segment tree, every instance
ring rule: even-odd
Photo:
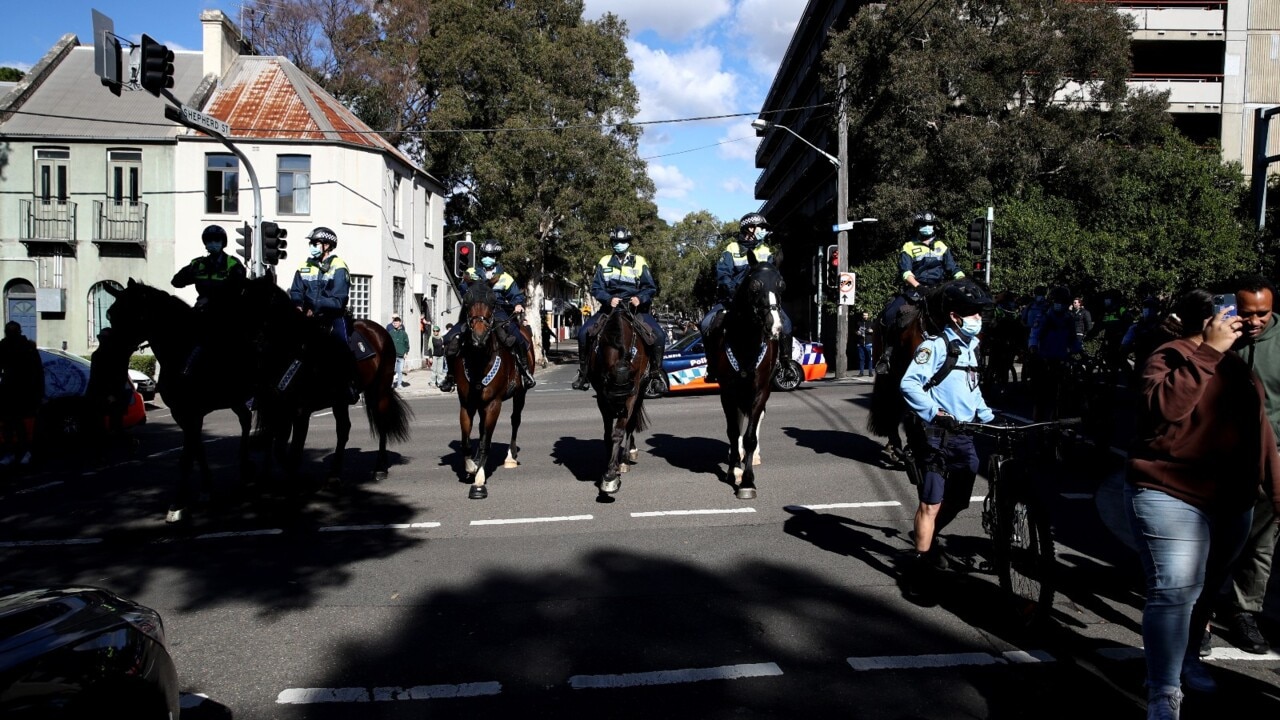
[[[25,73],[17,68],[7,67],[0,67],[0,82],[18,82],[25,78]]]

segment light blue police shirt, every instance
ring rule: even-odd
[[[982,422],[991,422],[994,418],[994,413],[985,402],[978,384],[977,357],[978,341],[975,337],[966,344],[954,328],[948,326],[942,336],[928,336],[918,347],[901,381],[900,386],[911,409],[925,421],[932,422],[940,410],[963,422],[972,421],[976,418]],[[948,344],[952,340],[961,340],[961,353],[954,369],[937,385],[927,392],[923,387],[945,363]],[[960,366],[975,368],[971,370],[959,370]]]

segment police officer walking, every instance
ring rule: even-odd
[[[498,258],[503,248],[494,241],[487,241],[480,247],[479,268],[469,267],[461,281],[461,291],[464,297],[472,282],[485,282],[493,289],[496,299],[494,328],[500,343],[508,349],[520,371],[523,384],[527,390],[537,385],[528,363],[529,346],[520,328],[517,316],[524,314],[526,298],[519,285],[511,275],[505,271]],[[444,360],[450,367],[461,351],[461,341],[459,335],[466,325],[463,321],[453,326],[443,338]],[[438,387],[444,392],[451,392],[455,385],[454,375],[446,371]]]
[[[194,285],[198,295],[195,305],[196,310],[204,308],[211,299],[221,293],[226,286],[232,283],[245,280],[247,276],[245,268],[236,258],[225,253],[228,242],[228,237],[224,229],[217,225],[210,225],[202,232],[202,238],[207,254],[193,260],[175,274],[171,281],[174,288],[181,288]]]
[[[918,347],[900,383],[901,389],[916,421],[922,425],[926,446],[912,448],[921,469],[917,486],[919,504],[914,519],[915,556],[907,578],[908,592],[919,593],[926,590],[929,572],[946,563],[934,538],[968,506],[979,463],[972,436],[959,430],[958,422],[990,422],[995,417],[979,389],[978,337],[982,327],[981,311],[993,301],[976,283],[968,281],[945,287],[943,300],[947,323],[940,334],[927,337]]]
[[[604,308],[613,308],[624,303],[629,304],[637,315],[652,331],[656,343],[649,349],[649,381],[658,383],[662,393],[666,391],[665,375],[662,370],[662,357],[666,344],[665,332],[649,312],[653,298],[657,295],[658,289],[645,258],[630,252],[632,234],[624,227],[618,227],[610,232],[613,253],[602,257],[597,264],[590,292],[601,310],[593,314],[579,329],[578,338],[580,365],[578,375],[571,385],[574,389],[586,391],[591,386],[587,375],[588,353],[588,335],[606,314]]]

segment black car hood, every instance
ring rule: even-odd
[[[33,589],[0,597],[0,670],[19,662],[30,655],[71,643],[105,629],[122,623],[120,612],[136,611],[151,614],[151,611],[100,588],[79,586],[73,587]]]

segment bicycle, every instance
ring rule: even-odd
[[[1080,424],[1080,418],[1068,418],[1016,426],[1007,420],[1004,424],[961,423],[961,429],[994,438],[998,445],[987,461],[989,490],[982,507],[982,528],[993,540],[993,561],[1002,592],[1006,595],[1019,622],[1025,627],[1041,626],[1050,616],[1056,591],[1055,552],[1049,508],[1045,497],[1031,475],[1029,463],[1037,458],[1037,448],[1028,449],[1032,436]],[[1053,457],[1051,449],[1044,457]]]

